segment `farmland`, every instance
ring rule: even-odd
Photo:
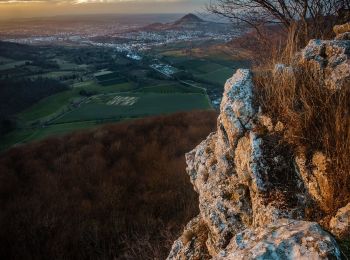
[[[0,145],[0,150],[17,143],[27,142],[44,138],[51,135],[64,134],[76,130],[89,128],[93,128],[104,123],[116,122],[154,115],[171,113],[179,111],[185,111],[197,109],[206,109],[210,108],[210,103],[206,95],[198,93],[178,93],[174,94],[144,93],[131,93],[101,94],[101,96],[94,96],[86,100],[76,108],[72,108],[69,102],[76,98],[70,90],[45,99],[19,115],[20,121],[23,127],[12,132],[6,135]],[[41,121],[40,125],[37,121]]]
[[[48,78],[62,82],[67,88],[43,98],[12,116],[16,118],[16,128],[2,136],[0,144],[0,151],[13,145],[40,139],[53,135],[65,134],[80,129],[93,128],[105,123],[123,121],[147,116],[199,109],[211,109],[210,101],[205,90],[199,86],[194,86],[169,79],[148,77],[146,73],[150,70],[147,64],[134,64],[121,56],[117,56],[112,64],[106,65],[104,57],[100,62],[93,59],[93,63],[87,60],[76,62],[75,53],[70,53],[66,50],[47,49],[44,56],[49,58],[44,62],[54,64],[51,69],[45,69],[33,64],[30,59],[20,60],[16,57],[0,57],[0,75],[7,75],[12,78],[18,77],[19,73],[30,80],[36,80],[37,77]],[[100,50],[103,54],[105,50]]]
[[[242,61],[238,61],[224,60],[212,57],[206,58],[187,57],[174,55],[176,56],[164,56],[163,59],[173,65],[173,66],[181,68],[188,71],[193,74],[194,80],[205,83],[221,88],[228,78],[232,76],[235,69],[248,66],[247,62]]]
[[[82,104],[79,108],[68,113],[54,122],[57,123],[63,123],[81,121],[103,120],[110,119],[114,119],[117,121],[123,118],[127,118],[142,117],[160,114],[164,114],[173,113],[177,111],[185,111],[197,109],[205,109],[209,108],[209,100],[202,94],[195,93],[191,94],[185,93],[168,94],[148,93],[120,93],[116,95],[114,94],[100,96],[89,100]]]
[[[80,48],[48,47],[39,47],[41,61],[36,60],[37,55],[32,47],[16,48],[14,53],[6,51],[7,55],[0,56],[0,80],[6,78],[14,79],[21,78],[33,81],[47,79],[63,84],[66,88],[60,88],[51,93],[43,93],[39,100],[34,99],[24,105],[20,104],[23,108],[15,110],[10,116],[10,120],[15,122],[15,127],[1,138],[0,151],[10,146],[44,138],[53,135],[63,134],[80,129],[93,128],[102,124],[162,114],[169,114],[175,112],[217,108],[221,98],[224,83],[234,72],[237,67],[246,66],[245,61],[236,61],[213,55],[203,57],[183,55],[182,47],[177,45],[175,50],[164,49],[154,50],[144,53],[144,60],[135,60],[129,59],[124,55],[107,48],[87,47]],[[155,69],[159,67],[157,63],[174,68],[174,75],[164,75],[163,71]],[[11,49],[11,45],[5,45],[0,48]],[[5,105],[8,100],[4,100]]]

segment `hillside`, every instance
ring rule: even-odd
[[[216,123],[216,113],[212,111],[182,113],[105,126],[92,131],[87,131],[42,141],[14,148],[0,155],[0,244],[0,259],[165,259],[170,249],[172,241],[179,235],[185,223],[198,213],[197,198],[185,173],[185,153],[213,130]]]
[[[191,13],[189,13],[178,20],[174,22],[174,24],[179,25],[179,24],[196,23],[201,23],[205,21],[203,20],[197,16]]]

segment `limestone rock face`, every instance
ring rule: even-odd
[[[331,199],[328,158],[321,152],[317,151],[310,155],[302,151],[298,154],[283,140],[283,132],[288,127],[281,122],[277,122],[262,113],[256,101],[256,93],[251,70],[240,69],[226,82],[218,119],[216,132],[212,133],[193,150],[186,154],[187,170],[195,190],[199,195],[199,215],[187,224],[182,236],[174,242],[168,259],[310,259],[340,259],[340,252],[337,244],[332,235],[323,230],[317,222],[305,221],[308,209],[316,206],[327,215],[327,204]],[[321,73],[331,90],[349,86],[345,82],[350,78],[349,61],[350,42],[344,40],[340,41],[311,41],[302,54],[302,59]],[[349,204],[335,215],[329,225],[333,233],[339,237],[349,233]],[[279,65],[274,72],[277,76],[282,73],[294,74],[293,68]]]
[[[202,219],[198,216],[191,220],[186,226],[182,236],[174,242],[170,253],[168,257],[170,259],[201,259],[205,260],[206,259],[211,259],[207,249],[205,246],[205,242],[207,238],[208,234],[206,225],[204,224]]]
[[[234,260],[257,259],[296,259],[300,260],[319,259],[326,259],[334,257],[340,258],[340,252],[336,246],[334,248],[335,240],[316,223],[311,222],[282,219],[265,227],[260,227],[253,229],[247,229],[236,235],[227,248],[221,252],[215,259],[230,259]]]
[[[338,25],[334,26],[334,31],[336,34],[338,36],[345,33],[350,32],[350,22],[340,25]]]
[[[298,174],[305,184],[308,193],[312,198],[320,207],[320,208],[326,212],[329,212],[332,199],[332,195],[334,192],[330,183],[330,170],[328,167],[328,160],[326,156],[320,152],[315,152],[312,157],[312,159],[309,163],[306,157],[305,152],[301,152],[295,157],[296,169]]]
[[[310,198],[305,187],[303,180],[294,169],[291,152],[287,149],[279,135],[272,130],[281,127],[279,122],[274,125],[273,121],[260,113],[254,104],[254,86],[251,72],[247,70],[238,70],[234,76],[227,81],[218,120],[217,132],[211,134],[193,150],[186,154],[187,169],[190,179],[199,195],[199,202],[200,214],[187,225],[182,236],[175,242],[169,255],[168,259],[208,259],[212,258],[243,259],[262,257],[266,254],[279,254],[289,256],[287,250],[292,249],[290,256],[311,257],[317,256],[326,258],[327,254],[339,258],[338,249],[335,241],[315,223],[301,221],[304,217],[304,209]],[[308,237],[308,241],[301,240],[304,236]],[[320,171],[324,170],[320,165]]]
[[[350,240],[350,203],[347,204],[347,205],[342,208],[339,209],[335,216],[331,219],[330,223],[330,227],[331,231],[334,235],[340,239],[346,239]]]
[[[339,40],[321,41],[323,40],[311,40],[304,50],[302,51],[301,58],[301,63],[312,67],[317,74],[325,80],[325,84],[329,89],[336,90],[345,87],[349,87],[350,77],[349,70],[350,72],[350,60],[349,56],[350,52],[350,41],[348,37],[348,33],[350,33],[349,31],[341,35],[337,35]]]

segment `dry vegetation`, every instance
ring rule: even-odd
[[[77,133],[60,138],[54,138],[12,149],[0,155],[0,259],[165,259],[173,242],[180,234],[184,225],[198,212],[198,201],[185,170],[184,153],[190,150],[211,132],[215,127],[217,114],[212,111],[201,112],[181,113],[169,116],[146,119],[103,127],[94,131]]]
[[[272,50],[271,47],[272,46],[277,49],[284,45],[284,43],[286,40],[286,35],[280,26],[267,26],[260,29],[268,36],[268,40],[262,40],[258,33],[256,31],[252,30],[232,40],[225,45],[233,51],[231,55],[236,58],[244,58],[250,60],[254,66],[263,66],[271,61]]]
[[[287,42],[282,50],[275,48],[269,63],[266,63],[262,66],[255,68],[256,82],[259,87],[259,101],[263,106],[263,110],[273,118],[282,122],[288,127],[284,137],[295,149],[302,147],[306,149],[310,160],[313,152],[320,151],[327,155],[330,160],[331,178],[331,189],[330,191],[332,200],[328,206],[332,211],[345,205],[350,199],[350,119],[350,88],[346,87],[339,90],[330,90],[326,88],[321,75],[317,75],[314,70],[304,65],[297,64],[294,58],[296,53],[300,48],[300,44],[296,40],[295,30],[291,29]],[[273,74],[273,65],[281,62],[294,68],[294,73]]]

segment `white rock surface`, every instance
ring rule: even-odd
[[[350,40],[332,40],[328,41],[316,40],[311,40],[302,53],[301,63],[309,66],[313,67],[315,74],[321,77],[325,82],[326,87],[332,90],[335,90],[346,87],[348,88],[350,83],[350,60],[349,56],[350,52]]]
[[[347,204],[347,205],[342,208],[339,209],[335,216],[331,218],[330,225],[330,229],[333,235],[334,234],[337,238],[342,239],[346,239],[350,240],[350,203]]]
[[[295,156],[296,170],[299,176],[305,184],[305,188],[307,189],[308,193],[313,200],[320,206],[320,208],[326,212],[330,211],[329,205],[331,205],[333,191],[330,182],[331,175],[328,165],[328,159],[325,155],[320,152],[315,152],[312,157],[311,161],[307,160],[305,151],[301,151],[298,155]]]
[[[300,260],[319,259],[327,259],[333,257],[340,259],[340,251],[335,245],[336,241],[315,222],[298,221],[287,219],[282,219],[265,227],[261,227],[254,229],[247,229],[236,235],[226,249],[221,252],[214,259],[246,260],[251,259],[296,259]]]

